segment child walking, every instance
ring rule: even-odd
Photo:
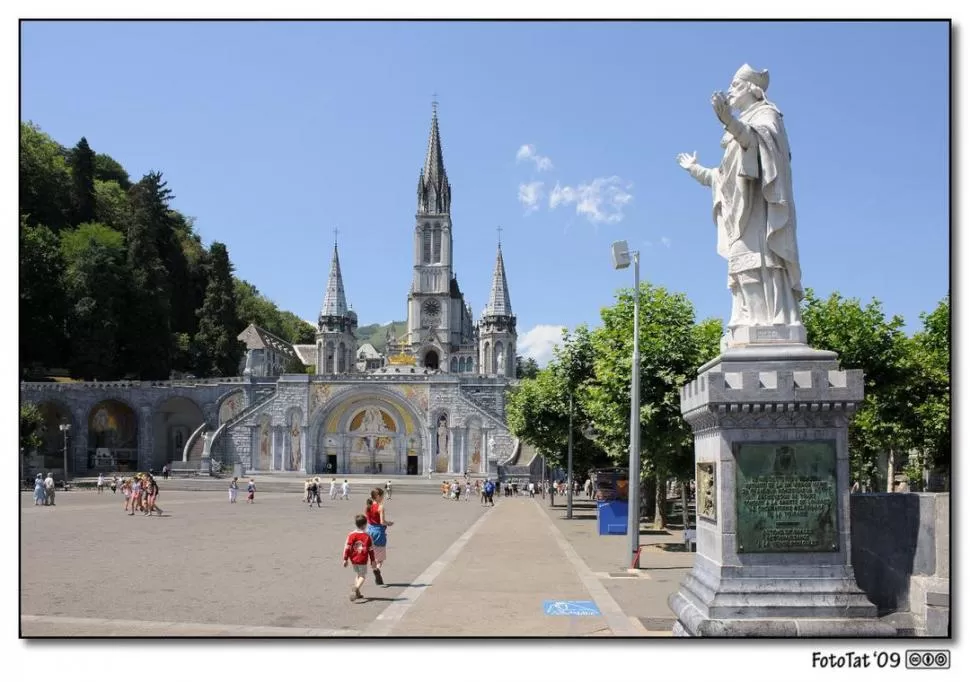
[[[238,492],[238,477],[234,477],[231,481],[229,487],[229,502],[232,504],[236,503],[236,500]]]
[[[255,489],[256,491],[255,483],[254,479],[250,479],[247,489],[247,503],[254,503]]]
[[[372,567],[376,568],[376,561],[371,537],[365,530],[367,523],[367,518],[359,513],[355,518],[356,529],[348,534],[347,540],[343,552],[343,567],[348,566],[348,560],[352,563],[355,576],[350,600],[353,602],[364,597],[360,590],[366,578],[368,560]]]

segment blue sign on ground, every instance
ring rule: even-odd
[[[559,616],[557,615],[574,616],[597,616],[601,615],[599,610],[594,601],[571,601],[548,600],[544,601],[544,615]]]

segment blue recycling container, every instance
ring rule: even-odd
[[[627,534],[628,526],[628,501],[613,500],[615,501],[602,501],[597,503],[597,514],[599,533],[601,535],[623,535]]]

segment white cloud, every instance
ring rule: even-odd
[[[528,160],[532,160],[536,165],[538,171],[552,170],[553,166],[551,159],[537,154],[535,146],[531,144],[522,144],[516,155],[516,161],[519,162]]]
[[[564,186],[557,184],[550,195],[549,208],[554,209],[560,205],[576,204],[576,214],[584,216],[592,223],[618,223],[624,218],[623,209],[634,198],[628,191],[633,185],[616,176],[595,178],[588,184],[581,184],[576,187]]]
[[[553,357],[553,350],[562,340],[563,325],[539,324],[534,327],[519,337],[517,346],[518,354],[524,358],[532,357],[540,367],[545,367]]]
[[[544,183],[540,181],[535,182],[519,184],[518,200],[526,207],[526,214],[538,210],[540,201],[544,195],[543,187]]]
[[[662,245],[668,248],[672,245],[672,240],[668,237],[664,236],[662,237],[661,237],[660,241]]]

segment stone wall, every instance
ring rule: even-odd
[[[873,493],[850,495],[852,562],[857,582],[882,615],[897,612],[911,614],[913,634],[920,636],[949,636],[950,502],[948,493]]]

